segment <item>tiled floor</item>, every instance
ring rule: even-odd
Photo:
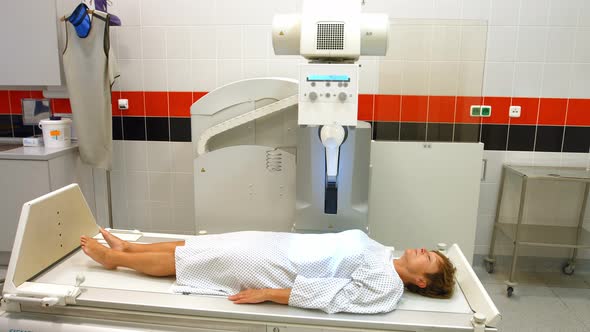
[[[519,283],[514,289],[512,297],[507,297],[505,281],[508,275],[505,271],[497,271],[492,274],[488,274],[483,267],[477,265],[474,269],[502,315],[502,320],[498,330],[503,332],[554,331],[581,331],[590,332],[590,274],[576,273],[570,277],[557,272],[546,273],[532,272],[521,272],[516,275]]]

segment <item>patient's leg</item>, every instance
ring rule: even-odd
[[[176,247],[185,245],[185,241],[163,242],[159,243],[147,244],[143,244],[131,243],[127,241],[122,240],[104,229],[100,228],[99,230],[105,240],[109,245],[113,249],[119,251],[134,253],[147,252],[170,252],[174,253]]]
[[[95,239],[83,236],[81,238],[81,245],[83,250],[88,256],[108,269],[114,269],[120,266],[130,268],[139,272],[152,276],[172,276],[176,274],[175,265],[175,258],[174,251],[137,252],[126,252],[108,248],[97,242]]]

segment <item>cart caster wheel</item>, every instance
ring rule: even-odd
[[[568,263],[566,263],[562,268],[562,272],[566,275],[573,275],[575,270],[575,265]]]
[[[488,273],[493,273],[494,271],[495,264],[493,262],[485,261],[484,262],[485,268]]]
[[[513,293],[514,290],[513,287],[509,286],[507,288],[507,297],[511,297]]]

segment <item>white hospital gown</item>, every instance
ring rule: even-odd
[[[394,268],[392,253],[388,248],[371,239],[359,229],[344,232],[329,234],[303,234],[253,231],[199,236],[187,240],[184,246],[177,247],[175,251],[177,283],[173,291],[186,294],[233,295],[244,289],[275,288],[291,288],[289,305],[297,307],[319,309],[329,313],[341,312],[364,313],[377,313],[388,312],[394,309],[403,293],[404,285]]]

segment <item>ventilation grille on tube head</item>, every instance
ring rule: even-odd
[[[344,23],[317,23],[317,50],[344,50]]]

